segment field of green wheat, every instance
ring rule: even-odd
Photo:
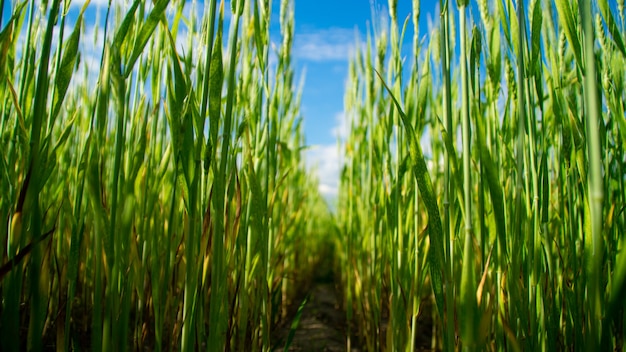
[[[84,30],[89,0],[70,18],[71,0],[2,1],[0,8],[0,351],[179,351],[289,351],[308,287],[321,266],[330,266],[345,322],[345,347],[365,351],[463,350],[468,351],[623,351],[626,347],[626,13],[624,0],[440,0],[436,24],[426,33],[420,32],[420,0],[412,0],[412,18],[397,18],[397,0],[387,0],[385,18],[361,40],[350,63],[345,92],[345,113],[350,125],[348,137],[337,142],[342,158],[339,195],[331,206],[318,190],[316,175],[306,167],[301,91],[293,70],[294,1],[246,0],[190,2],[178,0],[126,1],[124,6],[110,2],[102,12],[104,27],[92,33]],[[272,45],[270,26],[278,22],[281,41]],[[275,333],[284,324],[292,329],[286,341]],[[409,26],[414,34],[411,48],[403,47]]]

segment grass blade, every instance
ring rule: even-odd
[[[411,167],[415,178],[417,182],[428,212],[429,230],[429,237],[431,241],[431,247],[428,255],[433,291],[435,295],[439,315],[443,316],[444,301],[443,286],[446,279],[444,275],[443,236],[442,226],[436,199],[431,181],[421,147],[418,142],[413,128],[394,95],[386,84],[378,71],[376,71],[378,77],[392,99],[407,134],[411,161]]]

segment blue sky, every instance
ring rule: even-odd
[[[306,72],[305,82],[302,99],[302,108],[307,144],[311,146],[307,153],[307,162],[317,172],[320,182],[320,191],[331,201],[337,193],[341,158],[340,152],[337,147],[337,138],[346,133],[347,122],[343,113],[343,102],[349,61],[355,51],[357,33],[361,41],[365,39],[373,21],[388,16],[387,0],[325,0],[313,1],[295,0],[295,35],[294,50],[296,73]],[[438,0],[436,1],[421,1],[420,22],[420,37],[426,36],[430,16],[431,21],[438,16]],[[412,15],[412,0],[398,0],[397,17],[400,22]],[[412,23],[410,23],[404,40],[410,44],[413,36]]]
[[[387,16],[387,1],[378,1],[373,4],[368,0],[339,0],[295,1],[295,11],[296,30],[295,37],[295,63],[298,70],[306,69],[306,80],[303,95],[303,112],[305,116],[307,140],[310,144],[327,144],[337,142],[332,132],[343,109],[343,95],[349,60],[356,44],[356,32],[363,41],[374,16]],[[411,14],[411,1],[403,0],[398,3],[398,17],[401,21]],[[436,1],[422,1],[422,26],[426,24],[426,13],[434,13]],[[412,33],[406,35],[408,42],[412,37]],[[371,7],[375,8],[374,14]]]

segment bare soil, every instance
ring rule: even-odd
[[[296,316],[299,307],[308,295],[308,300],[304,307],[292,341],[287,347],[287,351],[311,352],[326,351],[332,352],[357,351],[365,350],[359,344],[359,333],[355,328],[356,324],[352,324],[351,336],[348,336],[348,324],[345,311],[342,305],[340,289],[327,263],[320,263],[318,274],[289,309],[289,314],[273,333],[272,340],[277,343],[272,350],[277,351],[285,350],[292,323]],[[414,342],[415,351],[437,351],[431,348],[433,328],[432,316],[434,307],[431,297],[423,297],[417,322],[417,332]],[[381,351],[386,350],[385,343],[389,316],[388,311],[385,306],[381,324]]]
[[[340,306],[335,286],[332,282],[325,282],[315,281],[308,294],[309,298],[303,309],[298,326],[292,341],[287,351],[314,352],[320,351],[337,352],[348,351],[348,343],[355,343],[347,338],[347,326],[344,312]],[[277,337],[281,342],[276,350],[283,351],[291,328],[291,319],[286,319],[286,323],[280,329]],[[350,351],[360,351],[356,348],[350,348]]]

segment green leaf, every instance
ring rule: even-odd
[[[289,351],[289,347],[293,341],[293,339],[298,328],[302,313],[310,297],[310,293],[309,293],[302,302],[299,307],[290,327],[290,329],[286,342],[284,349],[285,352]]]
[[[541,6],[542,1],[536,1],[533,10],[532,15],[531,38],[531,44],[532,48],[531,59],[530,65],[531,69],[536,69],[537,65],[537,61],[540,59],[541,55],[540,40],[541,42],[541,30],[543,18],[543,14]]]
[[[626,56],[626,49],[623,38],[617,23],[613,16],[612,12],[608,5],[607,0],[599,0],[598,3],[600,10],[615,44],[625,58]]]
[[[210,130],[210,138],[214,146],[217,145],[217,138],[219,126],[222,94],[224,75],[222,46],[223,18],[223,14],[220,10],[217,33],[212,52],[209,81],[209,108]]]
[[[449,156],[450,170],[452,175],[452,179],[455,183],[460,185],[463,184],[462,175],[459,169],[458,162],[458,157],[451,138],[450,134],[446,130],[443,121],[437,116],[440,126],[443,142],[444,140],[444,147]],[[459,201],[458,204],[460,208],[462,214],[465,214],[464,196],[462,188],[458,187],[454,187]]]
[[[64,44],[63,56],[61,62],[55,82],[56,93],[51,117],[52,121],[54,121],[58,115],[69,86],[72,77],[78,54],[83,16],[89,2],[88,0],[83,6],[79,14],[73,31],[68,39]]]
[[[0,33],[0,82],[3,82],[6,78],[5,66],[7,65],[7,60],[10,56],[9,53],[11,50],[14,43],[17,38],[14,34],[15,24],[16,19],[21,16],[21,12],[24,7],[28,2],[28,0],[26,0],[21,3],[17,5],[10,19],[4,25],[4,29]]]
[[[485,171],[485,175],[488,185],[496,222],[496,228],[500,253],[499,255],[508,257],[506,242],[507,237],[506,230],[505,208],[504,201],[504,194],[499,177],[498,169],[492,158],[486,143],[484,129],[484,121],[479,116],[476,120],[477,143],[479,143],[480,153],[480,159]]]
[[[255,56],[259,61],[260,67],[263,72],[265,69],[264,57],[260,54],[266,46],[265,36],[263,36],[263,32],[261,28],[261,23],[262,19],[259,15],[258,2],[254,1],[254,19],[253,17],[254,24],[254,33],[255,43],[259,54]],[[262,29],[265,30],[265,25]]]
[[[514,7],[512,0],[507,1],[509,15],[508,20],[508,25],[510,28],[510,33],[512,34],[510,38],[509,44],[513,46],[511,47],[518,57],[521,55],[518,51],[519,47],[519,36],[518,34],[520,30],[520,24],[518,20],[518,16],[515,14],[517,13]]]
[[[470,53],[470,82],[472,89],[476,86],[476,75],[477,71],[476,68],[480,66],[480,58],[482,46],[482,40],[481,33],[475,25],[472,30],[472,35]]]
[[[444,316],[444,298],[443,285],[445,277],[444,273],[443,230],[439,211],[435,194],[421,147],[418,141],[414,130],[408,118],[391,90],[384,81],[379,72],[375,70],[381,82],[393,101],[397,111],[401,118],[408,139],[412,170],[428,212],[428,216],[429,236],[431,243],[428,255],[433,289],[438,310],[440,316]]]
[[[66,125],[53,150],[54,155],[58,154],[58,150],[63,146],[68,138],[78,114],[78,112],[75,112],[73,116],[66,124]]]
[[[555,2],[559,18],[560,23],[571,46],[573,50],[578,66],[582,68],[582,62],[581,45],[577,30],[577,23],[571,8],[572,2],[568,0],[556,0]]]
[[[541,195],[541,220],[543,224],[548,223],[549,219],[549,200],[550,194],[549,175],[549,171],[547,163],[547,155],[548,154],[544,153],[541,158],[541,162],[540,166],[539,177],[542,182],[541,186],[542,190]]]
[[[129,33],[131,24],[135,21],[135,12],[138,6],[142,0],[135,0],[127,12],[125,17],[121,24],[115,36],[112,45],[116,48],[120,48],[124,40]]]
[[[28,146],[28,133],[25,122],[23,114],[19,104],[17,92],[15,90],[12,83],[7,79],[6,85],[9,89],[10,95],[15,109],[17,121],[17,132],[20,142],[22,142],[22,146]]]
[[[614,317],[617,317],[620,311],[619,307],[623,307],[623,299],[626,294],[626,241],[622,236],[621,245],[622,250],[617,254],[615,262],[615,268],[612,275],[612,284],[609,301],[611,308],[606,311]]]
[[[125,67],[124,77],[128,78],[132,71],[135,63],[144,50],[144,48],[159,22],[163,17],[166,8],[169,3],[169,0],[159,0],[154,6],[147,19],[140,27],[131,56]]]
[[[499,27],[493,26],[490,34],[489,35],[489,43],[490,53],[489,62],[487,66],[488,72],[492,82],[496,83],[497,85],[500,81],[502,69],[501,46],[500,37],[500,32]]]
[[[497,18],[500,18],[501,24],[505,37],[506,40],[510,47],[512,45],[511,40],[511,31],[510,27],[508,23],[509,14],[507,12],[505,8],[504,3],[506,0],[499,0],[501,1],[496,1],[496,2],[498,6],[498,14]],[[499,33],[499,29],[494,29],[497,30]],[[494,28],[496,28],[495,25]]]
[[[188,196],[189,189],[188,188],[192,183],[194,172],[194,164],[195,158],[193,132],[193,117],[189,105],[194,103],[190,102],[191,96],[191,88],[183,72],[179,56],[176,51],[176,43],[169,29],[165,28],[171,47],[172,70],[174,79],[173,82],[173,91],[171,88],[168,95],[171,99],[170,124],[174,141],[174,150],[177,162],[182,167],[182,171],[185,181],[182,185]],[[184,200],[189,201],[186,195]]]

